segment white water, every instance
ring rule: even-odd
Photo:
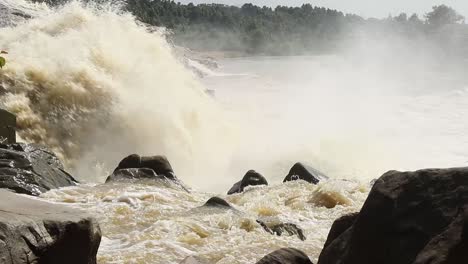
[[[46,144],[66,160],[75,175],[94,183],[47,192],[42,198],[85,210],[98,218],[103,232],[103,241],[98,254],[98,263],[178,263],[187,256],[198,256],[217,264],[253,263],[269,252],[285,246],[300,248],[316,261],[333,220],[343,214],[358,211],[368,193],[368,181],[391,169],[417,169],[423,167],[464,166],[468,160],[468,123],[464,118],[468,113],[468,83],[462,73],[449,71],[428,59],[404,58],[412,63],[403,63],[397,55],[380,57],[375,54],[341,55],[306,57],[225,59],[220,61],[221,69],[201,80],[181,65],[162,35],[135,23],[130,15],[117,13],[110,6],[98,9],[73,3],[58,11],[31,6],[21,1],[18,10],[35,9],[37,18],[23,22],[18,27],[0,29],[1,48],[9,51],[7,67],[0,72],[3,89],[0,98],[2,105],[18,115],[21,139]],[[134,152],[151,155],[166,154],[180,179],[194,188],[190,194],[166,183],[99,184],[122,157]],[[279,183],[295,161],[305,161],[333,178],[316,186],[303,182]],[[264,174],[271,183],[269,187],[251,188],[244,193],[226,197],[225,192],[249,169],[255,169]],[[294,237],[268,235],[256,222],[257,218],[269,222],[292,222],[304,229],[307,240],[303,242]],[[216,193],[227,200],[241,213],[196,208]],[[215,100],[205,94],[205,88],[216,90]]]
[[[11,28],[0,29],[0,40],[3,49],[8,51],[8,66],[2,72],[1,81],[6,90],[2,105],[18,115],[19,136],[25,140],[48,145],[66,161],[80,179],[100,182],[122,157],[131,153],[150,154],[165,154],[175,166],[179,175],[184,175],[187,182],[195,184],[199,181],[190,175],[198,174],[212,176],[224,166],[224,161],[218,157],[229,156],[232,139],[229,126],[223,118],[221,108],[209,97],[193,74],[184,68],[174,56],[164,37],[158,33],[149,33],[144,26],[138,25],[130,15],[116,13],[111,7],[85,8],[75,2],[58,11],[48,10],[45,15]],[[97,172],[94,167],[102,168],[103,172]]]
[[[370,180],[391,169],[408,170],[430,167],[466,166],[468,162],[468,136],[465,132],[468,128],[468,123],[464,118],[468,113],[468,80],[464,74],[446,69],[441,65],[413,61],[412,65],[374,61],[370,64],[359,58],[336,55],[323,56],[276,58],[250,58],[230,59],[220,62],[223,71],[235,74],[249,74],[221,77],[214,77],[204,80],[206,87],[216,88],[216,97],[234,118],[238,119],[243,132],[235,160],[243,168],[254,168],[279,177],[284,176],[284,168],[298,160],[305,160],[334,177],[361,180]]]

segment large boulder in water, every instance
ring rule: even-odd
[[[352,226],[354,222],[357,218],[359,214],[357,213],[352,213],[343,216],[335,220],[330,230],[326,241],[324,245],[324,249],[326,247],[333,241],[342,234],[350,227]]]
[[[329,241],[321,253],[318,264],[336,264],[340,263],[353,264],[371,263],[388,264],[453,264],[468,263],[468,168],[454,168],[450,169],[429,169],[412,172],[389,171],[376,181],[362,209],[355,219],[351,219],[352,224],[344,232],[338,231],[339,235]]]
[[[168,160],[165,156],[140,156],[136,154],[133,154],[126,157],[120,162],[112,175],[107,178],[106,182],[114,179],[114,176],[120,174],[117,172],[121,170],[134,169],[143,169],[141,170],[132,170],[119,176],[118,178],[122,178],[126,175],[132,179],[136,179],[141,177],[146,178],[150,178],[150,174],[152,174],[148,170],[154,171],[154,174],[160,176],[164,177],[168,179],[175,179],[176,177],[173,170],[171,165]],[[137,173],[141,171],[141,174]]]
[[[284,182],[292,181],[297,180],[302,180],[306,181],[310,183],[317,184],[319,183],[319,181],[328,179],[328,177],[323,173],[309,166],[302,164],[304,163],[297,162],[299,163],[294,164],[292,168],[290,170],[288,174],[283,181]]]
[[[297,249],[291,248],[284,248],[277,250],[267,255],[257,262],[255,263],[258,264],[313,264],[312,262],[307,255],[303,252]]]
[[[254,170],[249,170],[244,176],[242,180],[234,184],[228,192],[227,194],[230,195],[236,193],[241,193],[243,192],[245,187],[249,186],[264,185],[268,185],[268,183],[266,179],[259,173]]]
[[[31,195],[38,195],[51,189],[68,186],[76,185],[77,181],[69,174],[65,171],[61,162],[54,154],[44,147],[32,144],[0,144],[0,188],[7,188],[19,193]]]
[[[78,210],[29,198],[12,193],[6,190],[0,190],[0,263],[20,264],[24,263],[71,264],[95,264],[97,251],[101,240],[101,232],[97,221]]]

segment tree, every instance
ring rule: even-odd
[[[435,26],[441,26],[451,24],[455,24],[460,23],[464,21],[464,17],[452,8],[445,5],[440,5],[438,6],[434,6],[432,11],[426,14],[425,16],[428,24]]]
[[[410,22],[414,24],[422,24],[423,22],[418,16],[415,12],[414,14],[412,14],[408,20]]]
[[[400,22],[407,22],[408,18],[406,13],[402,13],[393,19],[395,19],[395,21]]]

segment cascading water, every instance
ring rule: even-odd
[[[161,33],[151,33],[142,25],[138,24],[130,14],[119,13],[111,7],[85,7],[76,1],[56,10],[45,9],[34,18],[15,27],[0,29],[0,41],[3,49],[9,51],[8,66],[1,73],[2,92],[1,105],[18,116],[19,135],[24,141],[44,144],[52,148],[75,172],[79,178],[90,181],[102,180],[91,167],[100,167],[111,170],[123,156],[133,153],[150,154],[165,154],[178,169],[178,174],[185,175],[188,182],[197,183],[189,179],[194,173],[207,175],[223,167],[223,161],[217,157],[229,155],[229,146],[233,139],[228,124],[223,118],[219,107],[205,92],[194,75],[183,67],[174,56],[170,46]]]
[[[460,166],[466,163],[468,139],[465,132],[468,128],[462,118],[468,114],[466,78],[426,71],[427,61],[413,60],[411,65],[395,62],[395,55],[384,65],[368,63],[378,56],[364,49],[368,57],[349,58],[338,56],[224,59],[219,62],[224,73],[202,69],[209,76],[202,81],[184,67],[162,33],[135,21],[134,17],[113,6],[95,6],[72,2],[57,9],[20,0],[0,0],[0,6],[7,18],[0,31],[0,49],[8,51],[7,66],[0,71],[0,105],[17,115],[20,140],[46,145],[61,157],[73,174],[87,184],[46,192],[41,198],[85,210],[98,218],[104,238],[98,253],[98,263],[178,263],[187,256],[197,256],[216,264],[252,264],[271,251],[286,246],[299,248],[316,261],[332,223],[339,216],[359,210],[369,190],[369,180],[390,169],[415,169],[427,166]],[[178,177],[194,189],[189,193],[176,186],[159,183],[123,183],[101,184],[107,175],[123,157],[132,153],[147,155],[165,154],[171,162]],[[314,185],[300,181],[280,184],[290,166],[297,161],[309,162],[331,176],[331,180]],[[223,193],[249,169],[255,169],[267,176],[270,186],[248,187],[244,193],[227,196]],[[302,228],[307,239],[303,241],[294,236],[278,236],[269,234],[257,223],[257,219],[272,223],[289,222]],[[225,198],[236,210],[199,208],[211,197],[216,195]],[[216,91],[215,99],[206,94],[205,87]],[[441,84],[450,84],[450,89],[436,87]],[[412,52],[405,55],[407,61]]]

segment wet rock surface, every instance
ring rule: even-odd
[[[304,232],[301,228],[294,224],[290,223],[283,223],[279,224],[269,225],[263,221],[257,220],[257,223],[259,223],[265,231],[271,234],[274,234],[278,236],[286,235],[293,236],[297,236],[300,240],[305,241],[306,239]]]
[[[325,248],[333,241],[343,233],[350,227],[351,227],[354,222],[358,216],[360,214],[356,213],[352,213],[352,214],[345,215],[335,220],[331,228],[326,241],[324,245],[324,249]]]
[[[453,168],[451,169],[430,169],[408,172],[389,171],[376,181],[358,216],[345,221],[341,219],[342,224],[336,222],[330,233],[326,246],[321,253],[318,264],[352,263],[411,264],[421,264],[425,263],[450,264],[468,263],[468,187],[468,168]],[[342,231],[352,222],[350,226],[343,232]]]
[[[295,164],[294,164],[287,175],[283,181],[284,182],[292,181],[297,180],[303,180],[313,184],[318,184],[320,181],[328,179],[328,176],[327,176],[323,173],[309,166],[299,162]]]
[[[253,170],[249,170],[244,176],[242,180],[234,184],[228,192],[227,194],[229,195],[237,193],[242,193],[247,186],[268,185],[268,183],[264,176],[263,176],[259,173]]]
[[[142,178],[146,179],[163,177],[169,179],[176,179],[174,172],[171,165],[165,156],[141,156],[137,154],[133,154],[124,158],[118,165],[114,171],[112,175],[107,178],[106,182],[111,181],[117,179],[137,179]]]
[[[231,208],[233,208],[228,202],[221,198],[217,197],[211,197],[204,205],[204,206],[211,207]]]
[[[297,249],[291,248],[283,248],[278,250],[277,250],[267,255],[257,262],[256,264],[313,264],[312,262],[307,255],[303,252]]]
[[[101,240],[101,232],[98,223],[91,217],[87,216],[84,212],[74,209],[33,199],[15,194],[5,190],[0,190],[0,263],[22,264],[26,263],[49,264],[95,264],[97,251]]]
[[[0,144],[0,188],[6,188],[16,192],[31,195],[38,195],[46,191],[57,188],[76,185],[77,181],[68,173],[64,169],[63,165],[56,155],[44,147],[33,144],[25,144],[20,143],[16,144]]]

